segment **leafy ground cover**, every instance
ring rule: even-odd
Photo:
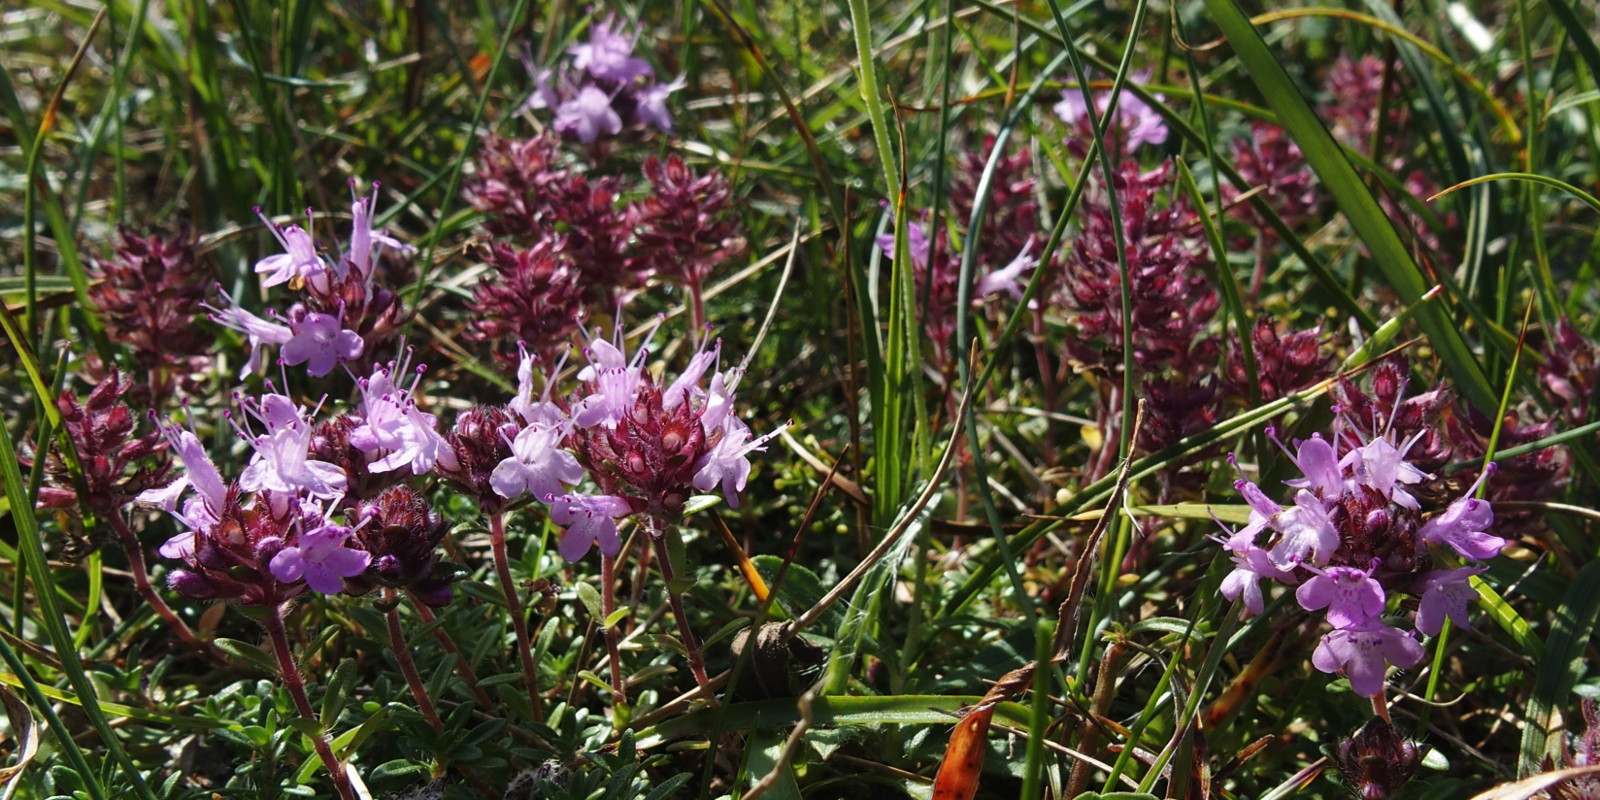
[[[17,3],[0,11],[5,430],[0,645],[7,792],[23,797],[960,798],[1598,797],[1599,684],[1589,665],[1600,592],[1595,435],[1600,74],[1595,8],[1568,0],[1405,4],[801,2],[668,4]]]

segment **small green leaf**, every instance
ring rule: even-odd
[[[579,600],[585,608],[592,619],[601,620],[605,618],[602,605],[602,599],[598,591],[592,584],[582,582],[576,584],[576,592]]]
[[[276,661],[263,650],[255,645],[239,640],[227,638],[219,638],[214,641],[216,647],[225,654],[238,659],[269,673],[275,674],[279,671]]]
[[[687,517],[701,511],[709,509],[723,502],[723,498],[719,495],[695,495],[688,500],[684,506],[683,515]]]

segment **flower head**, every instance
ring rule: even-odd
[[[587,144],[594,142],[603,135],[610,136],[619,133],[623,126],[622,119],[612,107],[612,98],[597,86],[585,86],[573,97],[565,101],[557,108],[554,126],[559,133]]]
[[[647,62],[632,55],[636,37],[624,35],[613,30],[614,20],[597,20],[589,28],[589,40],[569,47],[568,52],[574,57],[573,66],[600,80],[622,83],[631,82],[637,78],[652,76],[654,71]]]
[[[1422,754],[1416,743],[1402,735],[1387,721],[1374,717],[1351,736],[1338,742],[1333,751],[1333,762],[1362,800],[1388,800],[1412,777],[1421,761]]]
[[[1313,653],[1312,662],[1320,671],[1341,674],[1348,678],[1357,695],[1372,696],[1382,692],[1387,665],[1409,668],[1421,662],[1424,656],[1423,648],[1411,634],[1385,624],[1379,620],[1369,620],[1357,626],[1337,629],[1324,636]]]
[[[274,577],[286,583],[293,583],[303,578],[310,588],[323,594],[335,594],[343,591],[343,579],[358,575],[365,570],[370,560],[370,553],[345,546],[352,533],[350,528],[338,525],[327,524],[299,534],[292,545],[285,546],[272,557],[269,566]]]
[[[56,402],[63,426],[77,456],[83,492],[78,491],[72,472],[58,452],[52,452],[46,459],[45,468],[52,485],[40,488],[39,501],[42,506],[61,509],[82,505],[99,515],[116,513],[130,501],[144,496],[156,486],[165,482],[171,465],[164,452],[168,445],[159,429],[136,437],[133,433],[137,419],[125,399],[134,385],[114,368],[81,400],[71,389],[62,391]]]
[[[405,370],[406,360],[380,367],[367,379],[360,382],[364,420],[351,434],[351,444],[367,454],[386,453],[367,467],[374,472],[386,472],[408,467],[413,475],[421,475],[432,469],[437,462],[445,460],[447,468],[455,457],[445,438],[437,431],[435,415],[422,412],[412,397],[425,369],[419,365],[410,383],[402,389],[396,386],[392,376]]]
[[[441,562],[438,547],[452,527],[443,516],[433,511],[423,497],[407,486],[394,486],[372,500],[363,502],[356,507],[353,518],[358,521],[354,534],[362,549],[372,555],[367,571],[358,576],[346,576],[345,590],[363,593],[376,584],[406,589],[423,602],[434,607],[446,605],[451,598],[455,570]]]
[[[198,324],[212,271],[197,254],[195,238],[187,224],[181,224],[172,236],[155,235],[141,236],[122,228],[112,256],[93,260],[97,279],[89,287],[89,296],[105,321],[107,337],[129,347],[136,364],[159,375],[169,374],[175,366],[181,375],[192,371],[193,361],[209,354],[210,337]],[[173,388],[159,378],[152,387],[154,406]]]
[[[314,216],[311,209],[306,210],[308,225],[303,229],[296,225],[281,226],[266,217],[258,206],[254,211],[282,246],[285,252],[262,259],[255,264],[254,272],[265,276],[262,285],[266,287],[298,281],[305,281],[320,277],[328,267],[318,252],[310,230],[314,223]]]
[[[615,557],[621,548],[616,521],[634,512],[633,507],[625,498],[607,495],[569,495],[551,496],[548,501],[551,505],[551,520],[557,524],[567,526],[560,540],[559,552],[567,561],[578,561],[595,545],[608,557]]]

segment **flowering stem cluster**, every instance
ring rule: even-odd
[[[1362,430],[1343,416],[1330,440],[1317,435],[1297,443],[1289,456],[1304,476],[1285,482],[1294,491],[1287,506],[1274,501],[1256,484],[1241,477],[1235,485],[1250,506],[1249,524],[1230,533],[1223,543],[1236,566],[1223,581],[1222,594],[1231,600],[1241,599],[1251,614],[1265,611],[1264,579],[1295,587],[1295,599],[1304,610],[1323,613],[1333,630],[1322,638],[1311,660],[1320,671],[1345,675],[1358,695],[1373,696],[1382,693],[1387,665],[1412,668],[1424,658],[1416,633],[1438,636],[1447,619],[1465,629],[1468,604],[1477,594],[1468,581],[1486,569],[1485,565],[1448,567],[1453,559],[1486,560],[1500,552],[1507,540],[1486,532],[1495,519],[1489,503],[1474,496],[1493,467],[1443,511],[1424,520],[1420,501],[1407,489],[1433,477],[1405,460],[1421,434],[1396,443],[1386,424],[1375,432]],[[1421,598],[1414,617],[1415,632],[1403,630],[1388,622],[1392,597],[1405,593]]]

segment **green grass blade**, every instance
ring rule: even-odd
[[[1600,561],[1591,561],[1575,575],[1561,605],[1555,611],[1554,625],[1543,652],[1543,657],[1538,659],[1539,671],[1527,705],[1517,773],[1522,777],[1538,772],[1548,740],[1548,727],[1554,710],[1574,701],[1572,689],[1578,678],[1587,672],[1587,648],[1600,612]]]
[[[1295,140],[1305,157],[1367,248],[1376,264],[1405,303],[1416,303],[1428,289],[1423,275],[1390,222],[1340,148],[1250,22],[1232,0],[1205,0],[1216,22],[1253,78],[1255,84],[1278,114],[1280,123]],[[1498,405],[1498,394],[1491,387],[1479,363],[1442,307],[1430,304],[1419,313],[1419,321],[1462,394],[1475,406],[1487,414]]]
[[[9,431],[0,427],[0,476],[3,480],[25,570],[35,588],[34,597],[39,607],[39,617],[64,671],[81,702],[83,712],[100,737],[104,746],[143,800],[156,800],[143,777],[128,757],[97,698],[95,687],[79,660],[71,632],[67,628],[55,598],[55,584],[42,544],[28,489],[24,484]],[[85,775],[83,779],[88,782],[93,777]]]

